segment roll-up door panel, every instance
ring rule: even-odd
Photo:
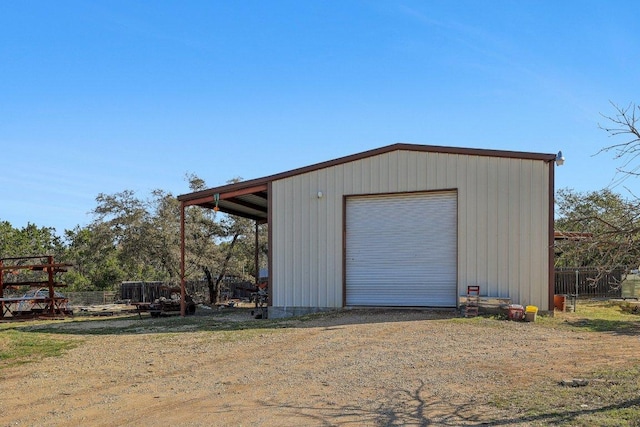
[[[346,203],[346,306],[409,306],[454,307],[457,301],[457,198],[455,192],[439,192],[435,193],[416,193],[396,195],[349,197]]]

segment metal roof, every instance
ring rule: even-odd
[[[550,162],[556,159],[556,154],[549,154],[466,148],[424,145],[399,143],[387,146],[332,160],[260,178],[235,183],[186,194],[178,196],[178,200],[185,206],[198,206],[213,209],[217,208],[221,212],[253,219],[259,222],[266,222],[268,218],[268,190],[271,182],[325,168],[395,151],[433,152],[437,153],[524,159],[545,161]]]

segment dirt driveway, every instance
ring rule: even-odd
[[[491,425],[520,425],[521,414],[513,408],[501,410],[494,397],[542,383],[555,384],[566,378],[582,377],[600,368],[620,366],[640,359],[639,337],[551,328],[537,323],[522,323],[484,319],[452,319],[452,314],[423,311],[357,311],[281,323],[275,328],[263,329],[259,319],[238,330],[220,331],[216,317],[200,318],[196,324],[178,319],[134,319],[63,323],[55,327],[55,335],[79,341],[78,346],[60,357],[1,370],[0,426],[128,426],[133,425],[236,426]]]

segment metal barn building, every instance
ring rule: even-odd
[[[278,174],[179,196],[184,231],[184,207],[195,205],[254,219],[259,223],[268,222],[269,258],[269,316],[276,317],[347,307],[457,307],[468,285],[479,285],[481,295],[511,299],[514,303],[538,306],[542,312],[553,308],[553,229],[554,163],[557,155],[405,144],[396,144]]]

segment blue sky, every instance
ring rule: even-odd
[[[256,178],[399,142],[548,153],[563,151],[567,163],[556,171],[556,187],[590,191],[609,186],[619,165],[610,153],[596,155],[601,148],[623,140],[610,138],[598,125],[607,123],[600,114],[616,114],[609,102],[625,106],[640,101],[640,1],[315,1],[34,1],[0,2],[0,144],[3,161],[0,171],[0,219],[20,228],[30,222],[62,231],[90,223],[97,194],[131,190],[144,199],[156,188],[178,195],[189,192],[185,174],[195,173],[213,188],[235,177]],[[614,189],[627,195],[626,187],[640,195],[639,179],[629,179]]]

